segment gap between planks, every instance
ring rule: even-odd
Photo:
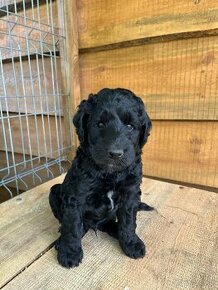
[[[1,286],[0,285],[0,289],[2,289],[9,283],[23,272],[29,267],[36,261],[39,259],[50,250],[54,247],[56,241],[54,241],[54,242],[50,244],[47,248],[42,251],[31,261],[25,266],[21,269],[20,270],[19,272],[15,274],[7,281]]]

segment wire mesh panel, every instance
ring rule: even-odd
[[[63,84],[66,80],[66,72],[60,62],[66,61],[64,20],[64,1],[41,0],[21,1],[16,0],[12,1],[0,1],[0,141],[0,198],[4,194],[8,197],[17,194],[64,172],[67,166],[65,162],[67,153],[72,148],[72,141],[65,142],[63,98],[67,97],[66,88]]]

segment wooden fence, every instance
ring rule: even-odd
[[[218,4],[216,0],[183,0],[179,1],[169,0],[154,1],[142,0],[114,0],[108,1],[95,0],[91,1],[77,1],[79,37],[79,47],[81,98],[86,98],[90,92],[96,92],[104,87],[123,87],[133,90],[137,95],[141,96],[153,121],[153,129],[148,143],[145,147],[143,157],[143,168],[145,176],[150,176],[212,187],[218,187],[218,121],[218,21]]]
[[[65,0],[65,15],[67,42],[67,52],[69,61],[68,82],[64,83],[60,81],[63,64],[58,60],[57,65],[60,72],[56,80],[63,86],[66,93],[66,98],[62,98],[59,114],[72,116],[75,109],[81,100],[87,97],[89,93],[96,92],[104,87],[124,87],[133,91],[143,99],[153,123],[151,135],[143,153],[143,175],[211,187],[218,187],[218,95],[218,7],[217,0],[183,0],[179,1],[169,0],[152,1],[146,0],[113,0],[109,1],[103,0]],[[43,75],[43,71],[37,71],[37,59],[32,56],[31,61],[33,72],[33,78],[30,78],[28,62],[24,48],[21,55],[14,53],[14,58],[22,57],[26,88],[26,92],[31,92],[31,84],[34,80],[34,73]],[[5,52],[2,56],[4,63],[4,68],[10,96],[15,94],[15,86],[13,82],[10,55]],[[52,83],[51,74],[52,66],[49,60],[45,58],[46,77],[43,89],[49,93],[52,89]],[[42,109],[45,118],[50,118],[51,124],[55,124],[55,117],[52,111],[53,102],[49,103],[50,113],[46,109],[47,104],[42,101],[42,105],[36,102],[36,108]],[[40,11],[26,8],[26,14],[36,18],[39,13],[42,20],[46,17],[45,1],[40,1]],[[24,32],[22,26],[17,25],[13,33],[13,40],[19,43],[21,48],[25,43]],[[57,30],[64,20],[60,18],[56,1],[52,1],[52,9],[54,26]],[[45,39],[44,53],[49,53],[59,50],[61,46],[54,47],[48,33]],[[40,33],[36,25],[31,33],[32,40],[36,40],[36,47]],[[17,114],[16,102],[11,99],[9,103],[10,114]],[[65,125],[65,141],[69,144],[69,134],[71,127],[67,121]],[[5,46],[9,45],[9,38],[1,37],[0,45]],[[18,135],[15,146],[17,155],[20,154],[19,139]],[[20,67],[16,62],[15,67],[19,83]],[[6,31],[6,24],[1,20],[0,31]],[[33,99],[30,98],[28,103],[29,113],[31,113]],[[39,95],[39,87],[34,83],[34,93]],[[17,134],[16,123],[12,123],[13,134]],[[20,109],[25,111],[25,104],[20,101]],[[34,56],[34,47],[30,47],[30,54]],[[22,89],[18,84],[18,91],[22,96]],[[0,12],[0,19],[4,19],[5,15]],[[0,95],[3,89],[0,78]],[[54,139],[51,146],[57,146]],[[1,154],[5,149],[0,145]],[[34,129],[30,138],[34,138]],[[45,153],[41,147],[41,155]],[[44,25],[43,30],[49,29]],[[19,13],[23,13],[21,8]],[[47,156],[51,158],[56,156]]]

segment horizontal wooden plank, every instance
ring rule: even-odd
[[[169,179],[177,181],[213,187],[218,187],[218,182],[217,175],[218,154],[216,145],[218,141],[218,122],[176,121],[153,121],[153,127],[149,141],[145,148],[143,157],[144,163],[144,175]],[[40,116],[37,117],[38,131],[38,135],[39,145],[37,141],[35,118],[33,116],[29,117],[30,138],[32,154],[38,156],[41,154],[41,157],[45,156],[53,158],[58,156],[58,147],[56,131],[56,126],[54,117],[50,117],[51,139],[49,134],[48,119],[44,117],[45,125],[45,137],[42,128],[42,122]],[[18,120],[12,118],[11,125],[12,138],[14,146],[14,152],[18,153],[22,153],[21,133]],[[28,132],[26,128],[26,120],[22,117],[23,133],[23,143],[26,154],[30,154]],[[8,131],[6,130],[7,134],[8,150],[11,151],[10,138]],[[45,152],[44,141],[46,142],[46,146],[54,151]],[[3,141],[0,145],[1,150],[5,150]],[[58,124],[58,131],[60,129]]]
[[[218,196],[214,193],[186,187],[182,188],[178,186],[162,182],[144,179],[142,186],[142,200],[154,206],[159,212],[139,213],[137,221],[137,232],[147,247],[147,254],[144,259],[136,260],[131,259],[124,255],[117,241],[105,234],[98,232],[97,238],[93,231],[88,232],[83,239],[84,259],[80,266],[70,270],[62,267],[57,263],[56,252],[53,248],[47,252],[5,286],[3,290],[32,289],[104,289],[137,289],[141,290],[160,289],[216,289],[217,273],[216,236],[217,221],[216,216],[218,202]],[[4,217],[5,226],[3,230],[4,236],[0,235],[1,245],[14,245],[14,250],[9,246],[0,260],[1,266],[1,274],[5,281],[26,263],[32,260],[33,253],[38,254],[43,245],[47,245],[58,236],[56,223],[49,210],[38,213],[38,222],[35,218],[28,218],[28,214],[21,214],[26,223],[22,225],[18,213],[16,222],[8,224],[10,219],[7,214],[13,211],[14,204],[11,204]],[[39,208],[46,207],[45,199],[49,189],[43,187],[44,196]],[[29,206],[33,212],[36,205],[30,201]],[[31,195],[38,196],[39,189]],[[41,232],[37,229],[43,226],[45,230]],[[19,206],[25,205],[25,199]],[[13,232],[10,227],[16,228]],[[21,234],[25,229],[25,235]],[[19,235],[19,240],[15,237]],[[20,247],[15,247],[18,243]],[[25,241],[28,237],[29,242]]]
[[[163,0],[159,1],[139,0],[135,1],[129,0],[114,0],[108,1],[95,0],[91,1],[78,1],[79,40],[80,48],[86,48],[100,46],[133,40],[157,36],[161,36],[186,32],[200,31],[218,28],[218,11],[217,0],[191,1],[182,0],[180,1],[169,0],[167,1]]]
[[[153,126],[149,140],[144,149],[143,158],[143,171],[144,175],[164,178],[172,180],[213,187],[218,187],[218,122],[213,122],[163,121],[154,121]]]
[[[41,59],[33,59],[30,61],[26,60],[26,61],[11,63],[4,63],[2,68],[3,72],[0,76],[0,101],[3,112],[4,111],[25,113],[24,112],[39,114],[46,114],[55,115],[55,111],[57,115],[62,115],[63,97],[67,98],[62,89],[60,70],[60,64],[59,59],[55,60],[52,58],[47,58]],[[5,96],[6,92],[7,99]]]
[[[218,186],[217,170],[218,158],[217,146],[218,138],[218,122],[214,122],[162,121],[153,121],[153,127],[148,144],[144,147],[143,162],[143,171],[144,175],[174,180],[175,181],[184,182],[206,186],[214,187]],[[22,153],[22,149],[19,130],[16,130],[17,126],[13,126],[12,133],[14,144],[14,151]],[[39,130],[39,141],[40,139],[39,149],[42,155],[45,154],[43,144],[44,139],[42,130]],[[33,121],[30,124],[31,140],[35,140],[36,136]],[[52,150],[57,149],[57,144],[56,135],[52,132]],[[28,137],[25,129],[24,131],[24,143],[28,152]],[[15,154],[15,163],[22,161],[23,155]],[[29,186],[32,182],[32,176],[24,177],[24,180]],[[3,153],[0,165],[6,167],[5,153]],[[32,163],[35,167],[38,163],[43,164],[43,158],[37,159]],[[32,142],[32,152],[37,153],[37,143]],[[32,167],[27,155],[26,157],[27,162],[26,167]],[[19,180],[19,185],[21,189],[25,189],[24,184]],[[24,163],[17,167],[18,172],[23,169]],[[55,175],[59,168],[52,167],[52,171]],[[48,134],[46,134],[47,147],[50,143]],[[53,153],[48,152],[46,156],[57,155],[57,152]],[[11,168],[9,173],[13,175],[15,169]],[[43,176],[39,173],[43,180],[47,175]],[[35,181],[37,185],[39,181],[36,177]],[[0,145],[4,146],[4,142]],[[6,174],[5,170],[2,174]],[[9,157],[12,155],[9,152]],[[48,130],[46,124],[46,131]],[[53,129],[54,122],[52,126]]]
[[[80,58],[81,80],[80,78],[81,90],[81,97],[86,98],[90,92],[96,92],[104,87],[108,87],[112,88],[121,87],[129,88],[142,98],[146,105],[149,113],[152,119],[174,119],[207,120],[218,120],[218,105],[217,98],[218,76],[218,36],[181,40],[137,46],[133,47],[81,54]]]
[[[28,54],[41,54],[46,52],[47,55],[52,55],[52,51],[58,51],[57,42],[62,38],[58,36],[59,31],[58,26],[57,3],[48,1],[48,4],[40,5],[39,8],[35,7],[24,11],[20,11],[16,14],[11,14],[8,16],[1,17],[0,25],[1,37],[0,41],[1,53],[1,60],[9,59],[24,56]],[[54,26],[52,30],[51,24]]]
[[[0,264],[1,268],[0,275],[0,287],[4,285],[9,280],[29,264],[55,240],[57,236],[58,224],[52,216],[48,203],[48,195],[50,187],[56,183],[63,181],[63,175],[58,178],[52,180],[39,186],[0,205],[0,240],[1,244],[0,257]]]
[[[54,158],[60,155],[62,153],[57,151],[59,149],[64,147],[65,137],[65,133],[63,121],[63,118],[59,117],[38,115],[38,116],[29,115],[31,116],[21,115],[21,117],[17,115],[10,115],[9,123],[6,114],[3,119],[0,120],[0,140],[2,140],[0,143],[0,150],[18,153],[24,153],[29,155]]]

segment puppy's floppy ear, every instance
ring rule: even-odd
[[[149,135],[150,135],[151,127],[152,129],[152,124],[150,119],[147,113],[144,110],[143,119],[143,124],[141,128],[139,144],[141,149],[146,143]]]
[[[141,130],[140,134],[139,143],[140,148],[142,148],[145,144],[146,143],[151,130],[152,126],[151,120],[147,113],[146,113],[143,101],[138,97],[137,96],[137,100],[139,105],[139,114],[142,126],[141,125]]]
[[[73,123],[76,128],[76,131],[79,138],[80,143],[83,143],[87,138],[87,124],[90,111],[90,104],[89,100],[90,99],[81,101],[80,106],[79,104],[78,110],[75,115],[73,119]],[[89,95],[90,98],[93,95]]]

